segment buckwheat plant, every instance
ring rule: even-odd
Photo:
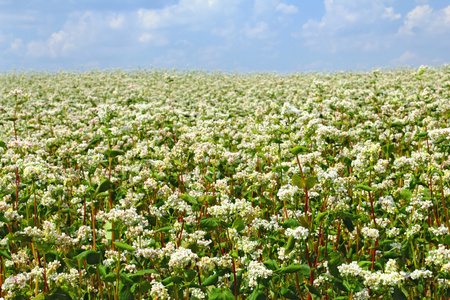
[[[278,74],[274,73],[231,74],[198,70],[179,71],[160,69],[116,70],[76,72],[7,72],[0,75],[0,299],[241,299],[450,299],[450,158],[450,65],[438,67],[404,68],[356,72]]]

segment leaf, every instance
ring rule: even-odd
[[[307,153],[312,152],[309,149],[309,148],[302,146],[296,146],[288,150],[293,154],[296,155],[300,153],[306,152]]]
[[[318,180],[314,177],[308,177],[306,180],[306,187],[308,190],[314,187],[317,181]]]
[[[208,195],[204,195],[206,196],[201,196],[199,197],[199,201],[203,203],[205,202],[209,204],[210,205],[215,205],[216,203],[216,197],[214,196]]]
[[[326,211],[318,213],[314,220],[316,223],[320,223],[329,213],[329,211]]]
[[[102,193],[110,189],[113,185],[111,181],[107,179],[103,179],[105,180],[102,180],[98,187],[97,186],[96,194]]]
[[[80,253],[76,256],[75,255],[74,259],[79,260],[85,260],[89,254],[94,253],[100,254],[98,252],[91,250],[86,250]]]
[[[160,282],[164,285],[167,285],[171,283],[179,284],[179,283],[183,282],[183,277],[178,275],[175,276],[166,278]]]
[[[227,289],[218,288],[214,288],[210,291],[209,295],[209,299],[212,300],[235,300],[235,296],[226,288]]]
[[[312,294],[316,296],[319,297],[321,296],[321,294],[319,290],[317,290],[317,288],[312,285],[308,284],[307,287],[311,295]]]
[[[412,192],[408,189],[402,189],[400,193],[400,197],[406,201],[409,201],[412,197]]]
[[[311,270],[309,266],[310,265],[304,264],[300,265],[296,264],[291,264],[291,265],[284,267],[281,268],[275,271],[275,272],[280,274],[295,273],[300,271],[305,276],[310,274]]]
[[[166,227],[162,227],[156,230],[155,232],[169,232],[172,228],[173,230],[173,226],[164,226]]]
[[[64,290],[62,288],[58,287],[52,294],[48,295],[47,299],[50,300],[72,300],[71,296]]]
[[[118,299],[121,300],[134,300],[135,298],[132,292],[131,291],[131,285],[125,284],[120,288],[118,295]]]
[[[112,233],[111,228],[112,230],[112,223],[108,221],[107,220],[103,226],[104,231],[105,229],[105,236],[108,240],[112,240]]]
[[[125,243],[119,242],[114,242],[113,244],[118,248],[124,250],[130,251],[134,251],[137,250],[133,247]]]
[[[408,300],[407,293],[405,296],[405,293],[400,289],[396,287],[394,288],[394,292],[392,296],[393,300]]]
[[[298,174],[294,174],[292,177],[292,183],[298,187],[298,188],[302,189],[304,188],[306,184],[304,179],[299,175]]]
[[[264,300],[268,299],[266,295],[261,291],[257,289],[254,289],[252,293],[252,295],[251,293],[247,299],[248,300]],[[295,299],[297,299],[296,297]]]
[[[288,240],[286,244],[285,249],[286,254],[290,253],[294,248],[295,244],[295,240],[293,236],[289,236]]]
[[[239,232],[243,230],[244,228],[245,230],[245,225],[242,219],[242,218],[239,217],[233,222],[232,227],[233,228],[234,228]]]
[[[104,154],[108,157],[112,158],[117,156],[124,155],[125,153],[124,151],[115,149],[110,149],[106,150]]]
[[[367,191],[374,191],[374,189],[373,188],[363,184],[359,184],[355,186],[357,187],[355,188],[357,188]]]
[[[117,279],[117,274],[115,273],[110,273],[106,275],[103,278],[104,281],[107,282],[115,282]]]
[[[211,183],[215,182],[214,181],[213,178],[208,175],[204,175],[204,179]]]
[[[95,265],[100,263],[101,259],[101,253],[97,252],[91,252],[86,255],[86,263],[87,263],[91,265]]]
[[[195,205],[199,203],[198,202],[197,199],[196,199],[188,194],[181,194],[180,193],[179,198],[188,202]]]
[[[286,219],[283,224],[283,228],[291,228],[295,227],[295,228],[300,226],[301,225],[300,222],[295,219],[291,218],[290,219]]]
[[[216,229],[219,225],[219,224],[216,219],[212,218],[207,218],[203,217],[200,222],[199,224],[199,228],[214,229]]]
[[[204,281],[202,284],[204,286],[216,285],[216,284],[218,281],[219,276],[216,274],[214,274],[210,276],[206,279]]]
[[[279,267],[276,261],[274,261],[270,259],[267,260],[262,263],[270,270],[274,271],[278,269]]]
[[[135,273],[134,273],[130,275],[131,277],[147,275],[148,274],[158,274],[158,272],[154,269],[143,269],[145,270],[140,270]]]
[[[2,256],[10,260],[11,260],[11,256],[5,251],[4,250],[0,250],[0,256]]]

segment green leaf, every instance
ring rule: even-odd
[[[209,299],[212,300],[235,300],[235,296],[232,294],[228,288],[223,288],[225,289],[219,288],[214,288],[210,291],[209,295]]]
[[[294,248],[295,244],[295,240],[293,236],[289,236],[288,240],[285,247],[285,251],[287,254],[291,252]]]
[[[130,277],[128,276],[123,273],[119,273],[119,277],[122,283],[132,285],[134,283],[132,279],[128,278]]]
[[[97,252],[91,252],[86,255],[86,263],[87,263],[91,265],[95,265],[100,263],[101,259],[101,253]]]
[[[167,285],[171,283],[179,284],[179,283],[183,282],[183,277],[178,275],[170,277],[169,277],[161,281],[161,282],[163,285]]]
[[[319,290],[317,290],[317,288],[312,285],[309,285],[308,283],[307,287],[311,295],[312,294],[316,296],[319,297],[321,296],[321,294]]]
[[[200,222],[199,224],[199,228],[214,229],[216,229],[219,225],[219,224],[216,219],[212,218],[209,218],[203,217]]]
[[[4,148],[5,150],[6,148],[6,143],[4,141],[0,141],[0,147]]]
[[[295,227],[295,228],[300,226],[301,225],[300,222],[295,219],[291,218],[290,219],[286,219],[283,224],[283,228],[291,228]]]
[[[197,205],[198,203],[197,199],[196,199],[188,194],[180,194],[179,197],[181,199],[187,201],[187,202],[192,204]]]
[[[316,223],[320,223],[329,213],[329,211],[326,211],[318,213],[314,220]]]
[[[154,232],[169,232],[172,228],[173,230],[173,226],[166,226],[164,227],[159,228]]]
[[[103,179],[97,188],[96,193],[97,194],[102,193],[110,189],[113,185],[111,181],[107,179]]]
[[[158,272],[154,269],[143,269],[145,270],[140,270],[135,273],[134,273],[129,276],[133,277],[138,276],[142,276],[148,274],[158,274]]]
[[[308,190],[314,187],[317,181],[318,180],[314,177],[308,177],[306,180],[306,187]]]
[[[357,187],[355,188],[357,188],[367,191],[374,191],[374,189],[373,188],[363,184],[359,184],[355,186]]]
[[[135,298],[132,292],[131,291],[131,285],[125,284],[119,289],[118,298],[120,300],[134,300]]]
[[[214,196],[208,195],[204,195],[206,196],[201,196],[199,197],[199,201],[203,203],[208,203],[210,205],[215,205],[216,203],[216,197]]]
[[[309,266],[310,265],[304,264],[300,265],[296,264],[291,264],[291,265],[284,267],[281,268],[275,271],[275,272],[280,274],[295,273],[300,271],[305,276],[310,274],[311,270]]]
[[[448,246],[450,246],[450,235],[447,235],[444,239],[443,243]]]
[[[294,174],[292,177],[292,183],[298,187],[298,188],[303,189],[304,189],[304,188],[306,184],[305,180],[299,175],[298,174]]]
[[[115,282],[117,279],[117,274],[115,273],[110,273],[106,275],[103,278],[104,281],[107,282]]]
[[[402,189],[400,193],[400,197],[406,201],[409,201],[412,197],[412,192],[408,189]]]
[[[245,230],[245,225],[242,219],[242,218],[239,217],[233,222],[232,227],[234,228],[239,232],[243,230],[244,228]]]
[[[73,257],[77,260],[85,260],[89,254],[99,254],[98,252],[91,250],[86,250],[80,253],[77,256]]]
[[[421,133],[417,133],[415,136],[419,138],[424,137],[429,134],[427,133],[429,132],[419,132]]]
[[[112,158],[117,156],[124,155],[125,153],[124,151],[115,149],[110,149],[106,150],[104,154],[108,157]]]
[[[297,155],[297,154],[306,152],[307,153],[311,152],[309,148],[302,146],[296,146],[290,149],[289,150],[292,154]]]
[[[394,289],[394,294],[393,292],[392,299],[395,300],[408,300],[407,293],[405,296],[405,293],[400,289],[396,287]]]
[[[112,230],[111,232],[112,227],[112,223],[108,221],[105,221],[105,225],[104,223],[103,228],[105,231],[105,236],[108,240],[112,240]]]
[[[252,295],[251,293],[247,299],[248,300],[264,300],[268,299],[266,295],[261,291],[258,289],[254,289],[252,293]],[[297,299],[296,297],[295,299]]]
[[[71,296],[64,290],[61,288],[59,287],[55,290],[54,290],[52,294],[48,295],[47,299],[50,300],[72,300]]]
[[[216,285],[218,281],[219,276],[216,274],[214,274],[210,276],[206,279],[204,281],[202,284],[204,286]]]
[[[130,251],[134,251],[137,250],[133,247],[125,243],[119,242],[114,242],[113,244],[118,248],[124,250]]]
[[[212,183],[214,182],[213,178],[208,175],[204,175],[204,179],[209,182]]]
[[[0,256],[2,256],[6,258],[11,260],[11,256],[5,251],[4,250],[0,250]]]
[[[277,270],[279,267],[277,262],[270,259],[267,260],[262,263],[269,269],[273,271]]]

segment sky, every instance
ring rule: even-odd
[[[328,71],[353,71],[403,66],[440,65],[450,62],[450,0],[235,0],[0,0],[0,72],[15,70],[38,70],[51,71],[66,70],[160,68],[184,70],[191,69],[231,72],[273,71],[279,72]]]

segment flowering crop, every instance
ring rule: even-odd
[[[7,299],[414,299],[448,299],[450,295],[450,229],[448,208],[450,204],[450,65],[414,69],[375,70],[371,73],[253,74],[227,74],[218,72],[151,70],[29,73],[13,72],[0,74],[0,297]]]

